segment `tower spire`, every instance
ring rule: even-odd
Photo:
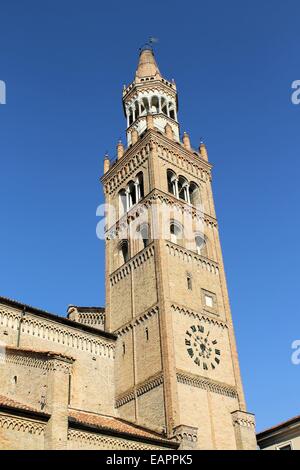
[[[141,50],[139,58],[138,66],[136,72],[136,79],[139,79],[149,77],[153,77],[157,78],[162,76],[161,75],[159,69],[154,56],[153,50],[148,46],[146,46]]]

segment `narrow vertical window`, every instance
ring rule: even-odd
[[[182,240],[183,236],[183,232],[182,228],[180,224],[174,221],[175,222],[171,222],[170,227],[170,234],[171,242],[175,243],[176,244],[180,244]]]
[[[187,277],[187,286],[188,290],[192,290],[192,280],[191,275],[188,274]]]
[[[150,340],[149,339],[149,332],[147,327],[146,326],[145,331],[146,341]]]
[[[119,249],[121,258],[121,264],[122,264],[126,263],[129,259],[129,247],[128,240],[125,239],[121,241],[119,245]]]
[[[71,403],[71,374],[69,374],[68,381],[68,405],[72,404]]]
[[[123,355],[125,355],[126,351],[125,343],[123,343],[122,347],[123,345]]]
[[[144,249],[145,248],[146,248],[149,243],[149,228],[148,224],[144,223],[140,226],[140,233],[142,240]]]

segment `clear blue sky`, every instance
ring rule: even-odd
[[[300,107],[291,103],[291,83],[300,78],[299,57],[299,1],[197,1],[105,2],[93,0],[77,1],[1,0],[0,77],[7,85],[7,104],[0,107],[0,146],[1,166],[0,203],[1,219],[0,242],[0,294],[64,315],[68,304],[104,305],[104,245],[95,237],[96,207],[103,199],[98,179],[102,171],[102,158],[107,149],[113,158],[117,139],[125,137],[125,123],[121,103],[122,84],[132,81],[138,57],[138,49],[150,35],[159,37],[156,55],[162,73],[169,79],[175,78],[179,92],[179,117],[182,130],[189,131],[194,147],[204,137],[214,169],[214,190],[243,378],[249,410],[256,413],[258,430],[299,413],[299,389],[300,367],[291,364],[291,341],[300,338],[299,317],[299,226]]]

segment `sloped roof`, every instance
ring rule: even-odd
[[[271,427],[268,428],[258,433],[257,434],[257,439],[263,439],[274,433],[278,431],[284,430],[290,426],[299,424],[300,426],[300,415],[296,416]]]
[[[37,419],[47,420],[50,416],[49,414],[45,412],[31,406],[26,405],[17,401],[16,400],[3,395],[0,395],[0,410],[4,408],[4,411],[16,412],[20,412],[30,417],[34,415],[39,418]]]
[[[121,419],[110,416],[101,415],[94,413],[71,409],[69,410],[70,423],[77,423],[96,429],[104,431],[108,431],[114,434],[120,434],[143,441],[144,440],[168,447],[176,448],[178,447],[178,443],[167,439],[161,435],[142,427]]]

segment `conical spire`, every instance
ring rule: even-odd
[[[143,49],[140,54],[138,66],[136,72],[136,78],[141,79],[141,78],[150,77],[161,76],[160,73],[158,66],[155,59],[153,51],[150,49]]]

